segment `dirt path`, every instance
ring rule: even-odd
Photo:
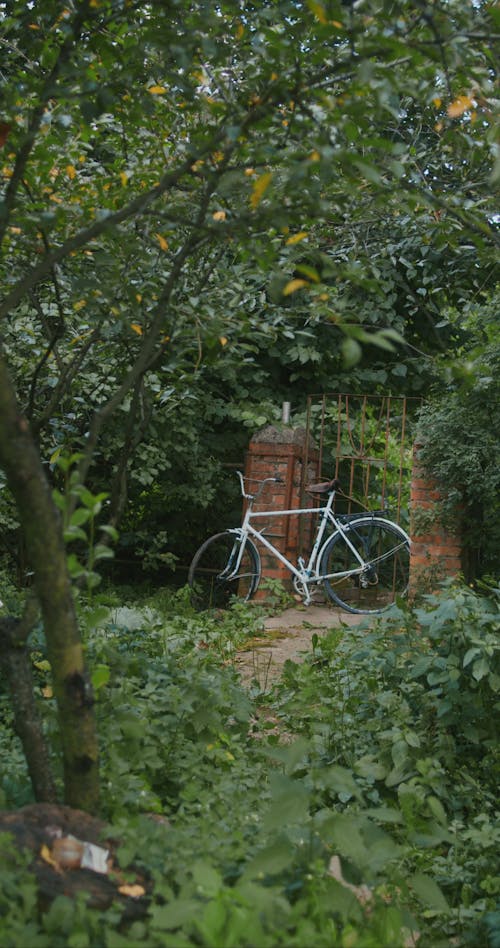
[[[341,623],[353,626],[358,625],[365,617],[349,613],[333,607],[312,604],[308,606],[299,606],[285,610],[282,614],[264,620],[264,629],[261,635],[255,636],[251,642],[251,647],[239,652],[236,661],[243,683],[248,684],[253,680],[257,682],[263,692],[268,690],[280,675],[285,662],[289,659],[295,662],[302,662],[304,653],[310,650],[312,637],[314,633],[320,636],[330,629],[338,627]]]

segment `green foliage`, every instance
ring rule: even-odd
[[[497,600],[482,598],[468,588],[449,588],[414,611],[399,612],[372,627],[342,628],[312,638],[312,651],[302,665],[287,664],[283,681],[258,709],[240,686],[232,666],[233,649],[259,628],[259,613],[244,607],[213,620],[192,613],[185,592],[163,593],[139,605],[109,591],[81,612],[94,679],[101,736],[105,813],[120,844],[116,856],[124,874],[143,873],[153,887],[143,918],[126,923],[117,905],[103,912],[61,897],[38,916],[33,907],[34,885],[25,857],[6,845],[1,849],[0,872],[9,876],[0,928],[5,945],[29,939],[35,945],[115,945],[258,946],[293,945],[402,948],[418,930],[423,943],[481,944],[494,948],[499,886],[496,857],[500,840],[496,795],[500,764],[494,721],[500,687],[499,610]]]
[[[331,808],[336,798],[345,803],[360,797],[373,819],[394,828],[396,842],[403,846],[402,857],[406,883],[417,896],[430,896],[437,882],[442,896],[436,891],[428,918],[429,940],[433,941],[433,918],[436,913],[449,935],[473,942],[483,930],[482,913],[495,910],[498,884],[494,854],[499,832],[496,793],[500,764],[494,713],[499,710],[500,652],[498,641],[500,615],[497,601],[478,597],[469,588],[448,589],[445,595],[428,597],[424,608],[384,620],[373,631],[363,627],[313,640],[313,655],[304,667],[289,665],[281,693],[283,719],[293,719],[296,732],[305,735],[325,768],[342,767],[355,779],[322,798]],[[428,881],[415,883],[422,872]],[[349,858],[349,839],[343,852]]]
[[[80,480],[93,494],[109,493],[113,523],[125,516],[118,557],[130,571],[143,562],[149,570],[183,564],[183,550],[215,530],[211,515],[232,506],[231,489],[218,489],[224,464],[239,462],[252,426],[274,420],[284,399],[300,412],[308,391],[426,391],[435,374],[435,353],[453,342],[441,313],[491,286],[496,153],[492,75],[496,11],[490,4],[437,5],[429,15],[410,3],[317,4],[282,1],[241,12],[231,3],[194,3],[115,5],[100,1],[61,11],[52,3],[33,13],[16,0],[0,6],[2,33],[10,59],[0,78],[2,97],[0,190],[1,278],[4,288],[2,350],[45,459],[57,452],[82,453]],[[14,559],[18,554],[17,519],[5,494],[0,501],[1,538]],[[178,513],[190,508],[193,521],[187,526]]]
[[[66,457],[57,451],[52,461],[64,475],[64,484],[60,485],[62,489],[54,488],[53,499],[63,518],[63,533],[66,544],[78,543],[79,547],[84,552],[81,558],[74,552],[68,553],[68,570],[71,577],[78,582],[84,584],[88,593],[100,583],[101,577],[96,568],[99,561],[113,558],[114,554],[109,545],[109,541],[116,541],[118,537],[116,529],[109,524],[97,525],[97,519],[108,496],[105,492],[94,494],[81,483],[77,463],[82,457],[78,454]],[[99,532],[105,536],[95,536]]]
[[[498,327],[498,293],[482,305],[471,307],[463,314],[450,314],[449,321],[461,338],[457,358],[447,366],[447,387],[437,392],[431,403],[422,409],[419,424],[421,442],[420,459],[429,474],[437,480],[445,495],[440,514],[456,518],[457,506],[463,508],[462,525],[465,539],[469,552],[468,579],[497,574],[497,553],[500,540],[500,484],[498,419],[500,410],[500,337]]]

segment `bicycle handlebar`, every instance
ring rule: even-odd
[[[264,488],[266,483],[274,483],[283,484],[284,482],[282,478],[278,476],[274,477],[269,477],[262,480],[249,477],[245,478],[241,471],[237,471],[237,474],[240,480],[241,492],[243,497],[250,500],[258,499]],[[246,493],[244,480],[253,481],[261,485],[260,486],[256,493]]]

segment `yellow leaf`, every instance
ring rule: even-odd
[[[44,698],[49,699],[53,697],[53,690],[51,686],[47,686],[43,688],[42,689],[42,694]]]
[[[309,160],[312,161],[317,162],[321,160],[321,156],[319,152],[315,150],[309,155]]]
[[[256,174],[255,169],[251,168],[247,168],[244,173],[245,173],[246,176],[253,176]]]
[[[279,78],[277,73],[273,71],[271,74],[270,79],[272,81],[277,81],[278,77]]]
[[[143,335],[143,330],[141,326],[139,324],[135,323],[131,323],[131,329],[136,333],[139,335]]]
[[[138,303],[141,303],[142,301],[142,294],[138,293],[137,293],[135,298]]]
[[[155,85],[148,87],[148,92],[153,95],[163,95],[167,91],[166,87],[159,85]]]
[[[287,283],[283,291],[283,295],[286,296],[290,295],[294,293],[298,290],[309,285],[307,280],[302,279],[293,279]]]
[[[77,312],[84,308],[87,304],[87,302],[85,299],[81,299],[73,304],[73,309]]]
[[[228,341],[227,337],[223,336],[219,337],[219,339],[221,346],[226,346]]]
[[[117,889],[122,894],[134,898],[138,898],[145,895],[145,890],[142,885],[135,884],[137,885],[124,884]]]
[[[339,29],[343,29],[343,23],[339,21],[335,20],[332,20],[331,23],[334,26]]]
[[[456,100],[449,105],[447,109],[447,113],[450,118],[455,118],[459,117],[473,105],[473,100],[468,96],[459,96]]]
[[[66,172],[71,181],[72,180],[76,177],[77,173],[76,168],[72,165],[71,164],[66,167]]]
[[[119,175],[122,186],[126,186],[128,182],[128,175],[123,170]]]
[[[169,342],[170,340],[170,336],[168,335],[166,335],[162,337],[161,342],[163,344],[165,344]]]
[[[309,8],[313,13],[320,23],[324,24],[328,23],[325,11],[324,6],[315,0],[308,0],[308,4]]]
[[[272,172],[267,172],[263,174],[255,181],[250,199],[251,208],[255,209],[258,206],[272,179]]]
[[[60,872],[60,867],[58,862],[54,859],[50,850],[46,844],[43,844],[40,850],[40,856],[42,860],[52,866],[56,871]]]
[[[437,97],[434,97],[432,101],[436,109],[439,109],[442,103],[442,102],[441,98]]]
[[[164,251],[168,251],[168,242],[161,234],[157,233],[155,235],[157,239],[161,249]]]
[[[221,210],[214,212],[212,216],[215,221],[222,221],[226,219],[226,212],[222,210]]]
[[[113,307],[112,305],[111,309],[111,313],[116,316],[119,316],[120,314],[120,309],[117,307]]]
[[[237,27],[236,32],[236,37],[239,41],[243,36],[245,31],[245,29],[244,25],[240,22]]]
[[[309,236],[307,232],[300,232],[294,235],[293,235],[286,240],[286,245],[292,245],[300,242]]]

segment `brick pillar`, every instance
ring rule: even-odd
[[[443,524],[441,519],[440,504],[446,496],[431,478],[424,471],[419,460],[419,444],[414,444],[410,500],[411,525],[410,530],[412,541],[410,560],[410,596],[434,590],[442,579],[455,577],[462,572],[462,542],[460,526],[460,511],[457,510],[455,522]]]
[[[279,477],[283,483],[266,485],[258,501],[254,506],[254,511],[295,509],[301,506],[313,506],[312,499],[303,505],[302,492],[304,485],[318,480],[319,454],[310,444],[307,454],[307,471],[303,470],[306,434],[305,429],[269,426],[256,434],[251,440],[246,454],[244,475],[248,492],[255,493],[259,485],[255,482],[269,477]],[[311,537],[315,524],[313,515],[260,518],[254,525],[259,529],[265,529],[272,543],[295,564],[300,549],[309,549]],[[292,590],[291,576],[286,567],[259,544],[259,550],[262,561],[262,577],[282,581],[287,589]],[[260,598],[265,598],[265,590],[260,590]]]

